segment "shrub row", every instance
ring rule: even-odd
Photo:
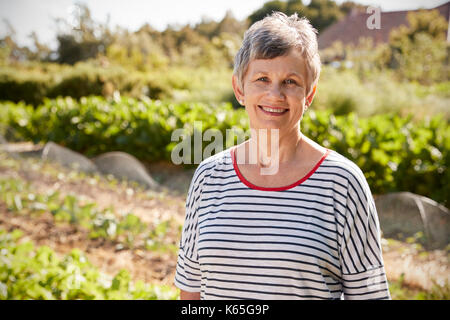
[[[8,124],[8,138],[31,140],[35,142],[53,141],[89,156],[93,156],[103,152],[120,150],[132,154],[141,160],[149,162],[163,160],[170,161],[173,148],[179,142],[170,140],[174,129],[183,128],[186,136],[193,136],[196,121],[200,122],[203,130],[212,129],[219,130],[226,138],[226,130],[232,128],[245,131],[250,127],[244,110],[234,110],[230,104],[213,107],[199,103],[188,103],[172,104],[159,101],[124,98],[109,101],[100,97],[82,98],[79,102],[69,98],[48,100],[34,110],[31,106],[7,102],[0,104],[0,120]],[[320,144],[336,151],[352,160],[363,170],[374,193],[380,194],[395,191],[410,191],[430,197],[446,205],[450,196],[448,183],[450,176],[448,169],[450,162],[450,127],[447,119],[438,115],[422,120],[412,120],[412,116],[402,117],[392,114],[379,115],[367,118],[359,118],[353,113],[341,116],[335,116],[329,111],[317,111],[309,110],[302,121],[302,132]],[[236,138],[223,141],[223,149],[236,144]],[[210,142],[204,141],[202,145],[203,150]]]
[[[28,104],[36,106],[42,103],[46,97],[51,98],[55,98],[61,96],[69,96],[73,98],[78,99],[84,96],[95,95],[109,97],[113,95],[116,91],[132,97],[140,97],[143,95],[158,99],[169,96],[170,84],[165,84],[154,77],[145,74],[140,72],[132,72],[118,67],[108,68],[93,67],[87,64],[80,63],[74,67],[60,67],[57,71],[47,72],[40,70],[23,70],[7,67],[0,71],[0,100],[6,100],[16,102],[22,101]]]
[[[216,68],[213,73],[210,69],[202,68],[174,67],[146,72],[126,69],[120,66],[103,67],[94,61],[79,63],[73,66],[50,64],[35,64],[19,67],[6,67],[0,70],[0,100],[16,102],[22,101],[35,106],[42,104],[45,98],[70,97],[77,99],[91,95],[111,97],[118,92],[124,96],[135,98],[147,97],[174,102],[204,102],[208,104],[219,102],[232,102],[235,108],[239,107],[231,87],[232,69]],[[448,93],[449,81],[426,87],[412,82],[397,82],[392,72],[373,72],[362,80],[354,70],[336,70],[332,67],[323,66],[317,92],[313,104],[313,109],[333,109],[336,115],[354,112],[361,116],[368,116],[393,111],[400,113],[413,112],[418,119],[428,114],[445,113],[446,118],[450,118],[448,107],[450,100]],[[425,110],[423,104],[428,106]]]

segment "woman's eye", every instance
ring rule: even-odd
[[[267,77],[261,77],[257,79],[257,81],[261,81],[265,82],[268,81]]]
[[[289,84],[296,84],[296,81],[292,79],[288,79],[284,81],[286,82],[284,83]]]

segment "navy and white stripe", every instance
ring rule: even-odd
[[[258,190],[245,185],[234,169],[230,148],[203,161],[198,167],[191,182],[186,202],[186,217],[181,240],[175,279],[175,285],[180,289],[191,292],[200,292],[203,299],[390,299],[380,245],[380,232],[376,209],[368,184],[361,170],[352,162],[336,152],[331,151],[313,173],[303,182],[288,189],[277,191]]]

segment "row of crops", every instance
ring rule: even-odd
[[[21,300],[26,299],[60,299],[64,300],[81,299],[85,300],[92,299],[108,300],[141,299],[149,300],[162,299],[176,299],[177,291],[170,287],[146,284],[141,281],[133,282],[127,270],[120,270],[113,278],[101,272],[87,260],[86,256],[81,251],[74,249],[70,254],[60,257],[48,246],[35,247],[31,241],[20,241],[23,234],[19,229],[10,232],[0,229],[0,300],[5,299]]]
[[[172,287],[145,283],[141,281],[133,282],[128,271],[122,268],[115,276],[107,275],[91,264],[83,252],[74,248],[69,255],[59,256],[48,246],[35,247],[31,241],[20,241],[24,234],[18,230],[7,232],[0,227],[0,299],[122,299],[176,299],[178,295],[177,290]],[[169,241],[167,235],[170,230],[176,230],[169,219],[154,226],[149,226],[136,215],[129,213],[121,216],[111,207],[100,211],[95,203],[86,203],[74,195],[61,196],[59,192],[41,193],[33,191],[29,184],[18,178],[1,177],[0,182],[0,204],[9,212],[15,215],[26,216],[34,219],[45,213],[50,213],[55,225],[62,224],[73,226],[77,229],[86,231],[89,239],[101,238],[115,245],[116,249],[133,249],[150,250],[154,252],[168,252],[174,255],[177,249],[176,244]]]
[[[58,191],[40,193],[33,191],[27,183],[18,178],[0,178],[0,202],[5,204],[7,210],[14,213],[31,215],[35,217],[46,212],[51,213],[55,223],[66,223],[88,231],[88,237],[92,239],[102,238],[115,243],[121,248],[137,248],[155,251],[168,251],[176,253],[178,246],[174,243],[168,242],[167,232],[174,229],[172,220],[163,221],[154,226],[149,226],[133,213],[128,213],[124,215],[118,215],[113,206],[100,210],[94,202],[85,203],[72,194],[61,196]]]
[[[201,130],[218,130],[225,138],[228,129],[236,130],[236,136],[222,142],[224,149],[237,143],[239,132],[245,132],[250,128],[244,109],[234,110],[230,104],[211,106],[199,103],[187,103],[173,104],[156,100],[139,100],[128,98],[109,100],[99,97],[83,97],[79,101],[69,98],[47,99],[44,103],[36,107],[20,103],[4,102],[0,103],[0,131],[10,140],[22,140],[38,142],[52,141],[89,156],[93,156],[105,152],[118,150],[130,153],[142,161],[171,161],[171,152],[179,142],[170,140],[175,129],[183,129],[186,137],[194,136],[194,131],[199,129],[196,124],[201,123]],[[303,119],[301,125],[303,133],[322,145],[338,152],[355,162],[365,174],[374,194],[380,194],[396,191],[408,191],[427,196],[445,205],[450,197],[450,191],[447,183],[450,179],[450,174],[447,169],[450,163],[450,128],[448,119],[439,115],[419,120],[413,120],[413,116],[403,117],[393,114],[379,115],[367,118],[360,118],[354,113],[335,117],[331,111],[319,111],[309,110]],[[211,142],[202,141],[203,151]]]

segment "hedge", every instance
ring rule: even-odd
[[[60,71],[46,72],[35,70],[30,71],[24,70],[17,70],[13,68],[6,67],[0,71],[0,100],[16,102],[22,102],[36,106],[43,103],[46,98],[56,98],[62,96],[69,96],[75,99],[92,95],[108,97],[113,95],[115,91],[128,96],[137,98],[143,95],[156,99],[169,97],[171,89],[167,84],[150,75],[138,72],[131,72],[121,68],[95,68],[86,64],[81,64],[71,68],[66,68],[60,67]]]
[[[203,132],[209,129],[219,130],[225,138],[227,129],[232,128],[246,130],[250,127],[244,110],[234,110],[230,103],[214,107],[199,103],[187,103],[173,104],[156,100],[138,100],[130,98],[123,98],[116,100],[107,100],[101,97],[87,97],[77,101],[71,98],[47,99],[43,104],[36,108],[22,103],[16,104],[9,102],[0,103],[0,120],[9,126],[7,133],[9,139],[23,139],[38,142],[53,141],[91,157],[107,151],[123,151],[132,154],[142,161],[149,162],[164,160],[170,162],[172,150],[178,142],[171,141],[172,132],[178,128],[183,128],[186,136],[194,134],[194,121],[201,121]],[[396,191],[408,191],[427,196],[447,206],[450,196],[449,185],[450,175],[447,169],[450,162],[450,127],[447,119],[438,115],[419,121],[412,121],[412,117],[402,117],[392,114],[379,115],[368,118],[359,118],[353,113],[341,116],[335,116],[329,111],[318,111],[308,110],[301,124],[303,133],[325,147],[335,150],[353,161],[363,170],[374,193],[379,194]],[[236,139],[224,142],[223,149],[236,143]],[[202,146],[203,150],[211,142],[205,141]]]

